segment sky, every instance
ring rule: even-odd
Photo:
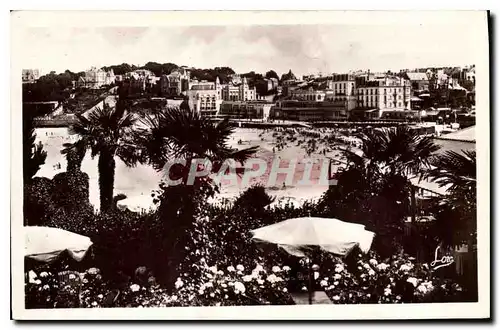
[[[354,25],[258,25],[236,26],[211,26],[91,27],[28,27],[22,33],[22,43],[29,46],[29,51],[22,53],[22,68],[38,68],[44,74],[51,71],[62,72],[67,69],[76,72],[85,70],[93,66],[97,67],[124,63],[143,65],[147,62],[171,63],[199,68],[212,68],[218,66],[229,66],[239,73],[253,71],[264,73],[272,68],[280,75],[291,69],[297,76],[319,73],[344,73],[350,70],[395,71],[400,69],[435,66],[463,66],[475,63],[479,50],[474,46],[479,32],[464,22],[451,21],[442,24],[382,25]]]

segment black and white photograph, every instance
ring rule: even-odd
[[[11,174],[12,318],[17,319],[310,319],[418,319],[490,317],[490,135],[488,15],[486,11],[226,12],[12,11],[11,16],[12,52],[12,125]]]

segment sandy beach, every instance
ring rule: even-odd
[[[322,170],[322,166],[325,159],[338,157],[338,152],[334,150],[322,151],[325,146],[318,144],[317,150],[308,155],[304,147],[291,142],[279,147],[276,142],[279,136],[285,137],[288,133],[277,130],[269,130],[237,128],[228,142],[231,147],[239,149],[254,146],[260,147],[255,157],[264,160],[267,164],[265,173],[257,178],[252,178],[247,185],[243,185],[239,176],[237,185],[234,181],[221,181],[221,192],[210,202],[219,202],[223,200],[232,200],[251,185],[261,184],[267,187],[268,194],[277,198],[275,204],[289,201],[296,206],[301,205],[304,201],[317,199],[327,190],[328,186],[319,182],[322,175],[329,173],[327,168]],[[122,208],[130,204],[129,209],[138,210],[147,210],[154,206],[152,201],[151,192],[157,189],[163,174],[156,171],[152,167],[144,165],[138,165],[132,168],[127,166],[120,160],[116,158],[116,168],[114,194],[125,194],[128,198],[119,203]],[[36,176],[51,178],[55,175],[66,170],[66,159],[60,152],[64,143],[75,141],[78,137],[69,135],[67,128],[38,128],[36,132],[38,141],[42,142],[47,154],[46,162]],[[82,170],[90,176],[90,201],[97,210],[99,205],[97,158],[92,159],[89,152],[82,163]],[[270,187],[269,182],[269,176],[272,167],[273,161],[278,162],[280,168],[287,168],[292,160],[296,162],[292,183],[284,186],[286,175],[281,173],[277,175],[276,182]],[[303,178],[307,162],[313,162],[310,178],[311,183],[304,185],[296,184]],[[297,133],[298,139],[306,141],[313,138],[303,137]]]

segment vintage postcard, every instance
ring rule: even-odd
[[[482,11],[230,12],[15,11],[11,12],[12,166],[12,246],[12,317],[17,320],[52,319],[165,319],[325,320],[406,319],[485,319],[490,317],[490,208],[489,57],[488,12]]]

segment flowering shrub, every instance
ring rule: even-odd
[[[288,267],[273,266],[274,270],[266,270],[262,265],[258,264],[252,269],[247,270],[241,265],[227,267],[227,269],[219,269],[215,266],[209,266],[205,264],[203,268],[203,276],[199,278],[193,278],[186,273],[184,277],[179,277],[175,283],[176,289],[174,293],[170,293],[155,283],[143,285],[131,282],[122,289],[118,290],[111,290],[103,280],[99,269],[91,268],[82,273],[69,274],[79,284],[75,286],[62,286],[60,280],[56,275],[44,271],[37,274],[31,269],[27,274],[26,293],[29,298],[26,302],[26,308],[83,307],[95,308],[100,307],[156,307],[179,306],[205,306],[274,304],[293,303],[286,288]]]
[[[307,265],[285,252],[270,245],[258,246],[251,239],[250,230],[289,218],[309,215],[314,209],[314,204],[307,204],[301,208],[281,208],[265,209],[266,199],[257,207],[245,207],[250,203],[241,203],[232,207],[219,207],[202,204],[196,212],[189,208],[181,207],[184,201],[171,198],[170,203],[162,206],[171,213],[159,214],[136,215],[125,212],[114,212],[104,215],[73,216],[59,219],[52,225],[88,236],[95,242],[93,247],[96,257],[92,262],[101,269],[91,268],[83,272],[67,274],[68,280],[74,281],[69,285],[62,281],[59,273],[40,269],[26,273],[26,308],[83,307],[139,307],[249,305],[264,304],[294,304],[289,291],[300,290],[307,291],[307,278],[296,279],[298,272],[307,273]],[[373,253],[342,259],[329,254],[321,253],[312,266],[315,290],[325,290],[333,302],[338,304],[367,303],[400,303],[446,301],[461,301],[461,289],[456,283],[436,277],[426,264],[416,264],[409,256],[395,256],[382,260]],[[165,240],[183,251],[175,261],[165,266],[165,256],[169,255],[164,245]],[[175,218],[182,225],[177,232],[171,231],[168,222]],[[164,268],[175,275],[169,283],[162,282]],[[180,232],[184,235],[182,240],[177,239]]]
[[[341,262],[337,263],[334,269],[328,269],[324,271],[319,283],[323,287],[334,303],[344,304],[351,303],[408,303],[454,301],[459,300],[462,289],[459,285],[448,279],[442,279],[434,275],[432,271],[427,264],[414,263],[414,258],[406,256],[395,256],[383,261],[378,261],[375,255],[372,253],[368,255],[358,254],[359,258],[353,268],[352,272],[348,271],[345,264]]]
[[[82,273],[68,273],[79,285],[61,285],[61,281],[51,272],[43,271],[36,273],[31,270],[26,274],[26,308],[81,307],[147,307],[265,305],[293,304],[289,289],[291,267],[275,265],[269,268],[257,262],[251,267],[240,264],[221,267],[207,263],[203,256],[199,261],[191,265],[193,270],[182,274],[176,279],[174,292],[164,289],[150,278],[146,283],[137,277],[128,282],[119,290],[110,289],[109,283],[104,282],[99,269],[91,268]],[[457,283],[434,276],[426,264],[415,264],[411,258],[396,256],[391,260],[381,262],[372,256],[359,255],[354,270],[339,258],[330,256],[330,263],[313,264],[312,268],[315,285],[324,290],[335,304],[379,303],[404,303],[462,301],[462,289]],[[308,291],[305,281],[302,290]]]

